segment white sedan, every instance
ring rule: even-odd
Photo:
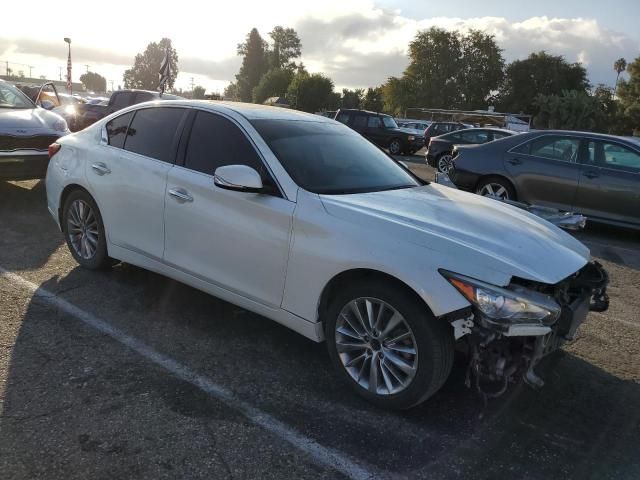
[[[532,369],[542,356],[572,337],[590,309],[607,309],[606,274],[599,265],[589,262],[589,250],[572,237],[536,216],[493,200],[422,181],[351,129],[324,117],[278,108],[223,102],[172,101],[141,104],[123,110],[53,144],[46,181],[48,208],[62,231],[73,256],[83,268],[103,269],[121,260],[166,275],[276,321],[315,341],[326,340],[331,360],[349,386],[370,401],[387,408],[410,408],[434,394],[448,379],[456,346],[468,352],[473,383],[482,393],[501,393],[509,382],[525,378],[529,383],[542,384]]]

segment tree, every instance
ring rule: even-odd
[[[84,86],[85,90],[89,90],[99,92],[105,92],[107,84],[106,78],[94,72],[86,72],[80,76],[80,81]]]
[[[276,96],[285,96],[294,74],[290,69],[276,68],[267,72],[261,79],[258,85],[253,90],[253,103],[262,103],[268,98]]]
[[[314,113],[328,108],[333,100],[332,96],[334,84],[330,79],[321,74],[310,74],[303,72],[295,75],[288,88],[287,98],[292,106],[299,110]]]
[[[364,98],[364,90],[360,89],[350,90],[345,88],[342,92],[342,99],[341,104],[342,108],[360,109],[362,105]]]
[[[296,31],[292,28],[284,28],[281,26],[276,26],[269,34],[273,42],[272,50],[269,53],[269,64],[271,68],[280,69],[295,69],[296,65],[292,60],[301,56],[301,43]]]
[[[537,113],[537,105],[535,100],[538,95],[548,96],[561,95],[564,90],[569,91],[586,92],[589,87],[586,70],[580,63],[569,64],[562,56],[554,56],[543,51],[536,53],[532,53],[526,60],[516,60],[506,67],[505,78],[498,97],[499,108],[503,111]]]
[[[625,59],[624,58],[620,58],[614,62],[614,70],[617,73],[616,80],[614,88],[614,95],[619,81],[620,74],[624,71],[625,71],[627,67],[627,63]]]
[[[198,85],[193,88],[192,94],[192,98],[195,99],[205,99],[205,88],[201,86]]]
[[[149,43],[142,54],[137,54],[135,58],[133,67],[125,71],[123,78],[125,88],[133,88],[155,90],[158,88],[160,79],[159,74],[160,67],[167,51],[169,51],[170,73],[166,87],[169,89],[173,88],[178,72],[178,56],[176,50],[172,47],[171,40],[167,38],[162,38],[159,43],[153,42]]]
[[[456,106],[460,99],[460,92],[457,80],[462,64],[462,47],[459,33],[433,27],[427,30],[419,32],[409,46],[409,53],[410,63],[404,74],[408,81],[412,83],[412,89],[415,104],[435,108],[451,108]]]
[[[224,90],[223,93],[223,97],[225,100],[238,101],[240,100],[239,96],[238,87],[236,83],[231,82]]]
[[[563,91],[560,95],[554,94],[550,95],[538,94],[534,101],[539,113],[534,117],[534,127],[542,129],[546,128],[555,129],[592,131],[600,121],[602,125],[604,114],[601,109],[598,100],[593,96],[588,95],[584,90],[577,91],[572,91]]]
[[[382,87],[378,87],[374,88],[368,88],[365,95],[363,103],[363,107],[364,109],[376,112],[382,112],[384,108],[383,95],[383,91]]]
[[[396,77],[390,77],[386,83],[382,87],[382,94],[384,107],[384,111],[396,116],[404,116],[407,108],[416,105],[415,101],[414,82],[407,75],[400,78]]]
[[[244,102],[251,102],[253,89],[257,86],[267,69],[267,60],[266,51],[267,45],[260,35],[257,29],[253,28],[247,36],[245,42],[238,45],[238,54],[243,56],[242,65],[239,72],[236,76],[239,99]]]
[[[498,46],[493,35],[486,34],[477,30],[471,30],[467,35],[461,36],[461,42],[462,56],[456,82],[460,92],[459,108],[471,110],[486,108],[488,99],[491,93],[499,88],[504,75],[504,60],[502,56],[502,51]]]
[[[620,80],[617,93],[620,103],[621,113],[623,117],[624,129],[627,134],[640,132],[640,56],[626,67],[629,74],[629,80]]]
[[[596,123],[593,130],[597,132],[616,134],[621,133],[623,128],[621,123],[619,103],[615,98],[614,89],[603,84],[599,84],[594,91],[592,95],[596,101],[599,107],[600,113],[596,118]]]

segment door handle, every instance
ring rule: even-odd
[[[599,174],[595,172],[591,171],[587,171],[583,173],[584,176],[590,179],[596,178],[599,177]]]
[[[193,202],[193,197],[186,191],[182,189],[168,189],[168,194],[172,196],[181,202]]]
[[[92,168],[97,174],[103,176],[101,175],[109,174],[112,172],[111,171],[105,164],[101,162],[97,162],[97,163],[92,164]]]
[[[522,164],[522,160],[515,158],[517,159],[512,159],[508,160],[508,164],[509,163],[512,165],[518,165]]]

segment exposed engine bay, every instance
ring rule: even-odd
[[[477,389],[486,404],[487,399],[498,397],[507,391],[509,385],[521,380],[535,388],[543,387],[544,381],[533,371],[543,357],[559,348],[566,342],[574,339],[577,329],[585,321],[589,311],[602,312],[608,310],[609,300],[606,291],[609,279],[607,273],[599,263],[594,261],[589,263],[576,273],[554,285],[548,285],[515,278],[505,290],[522,297],[535,298],[538,305],[556,305],[557,311],[537,321],[519,319],[498,321],[481,308],[473,306],[465,318],[458,318],[451,323],[456,337],[464,344],[469,355],[466,383],[468,387]]]

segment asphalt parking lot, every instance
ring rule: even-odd
[[[75,264],[46,209],[44,182],[0,182],[0,471],[5,479],[208,478],[270,478],[579,479],[640,479],[640,234],[594,225],[577,234],[611,273],[611,308],[604,314],[591,313],[575,341],[544,361],[539,370],[548,384],[539,392],[520,385],[484,408],[477,395],[463,386],[465,363],[459,358],[443,390],[422,406],[404,413],[380,411],[345,390],[331,368],[324,345],[314,343],[270,321],[178,283],[127,264],[99,273],[82,270]],[[414,163],[410,167],[426,178],[433,174],[429,168]]]

